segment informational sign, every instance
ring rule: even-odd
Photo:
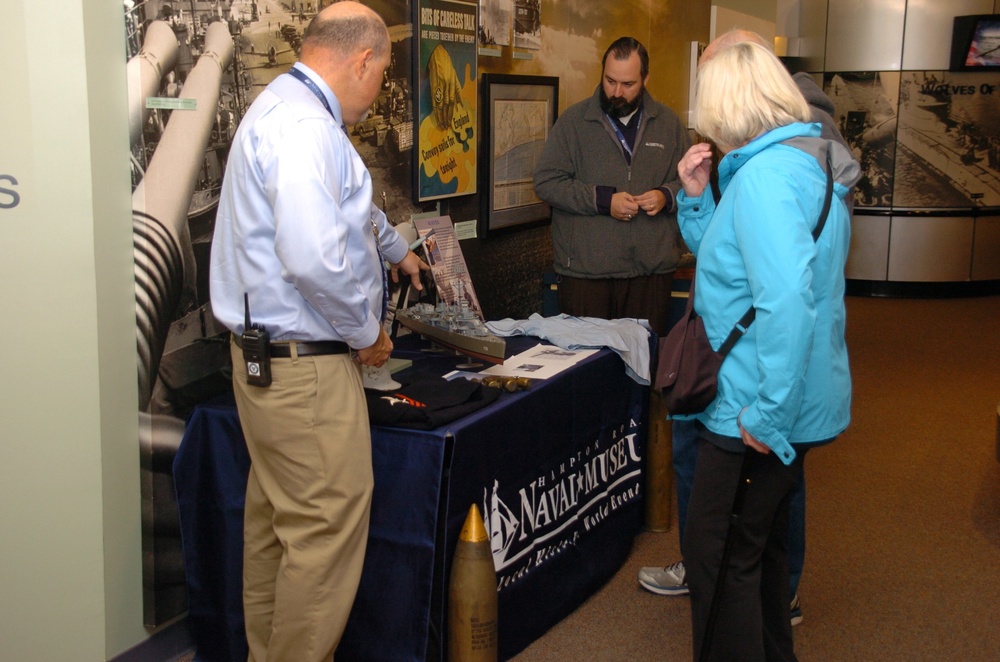
[[[480,320],[484,319],[480,304],[450,217],[446,216],[414,219],[414,224],[420,237],[427,237],[423,243],[423,255],[430,266],[440,301],[452,306],[467,306]]]
[[[417,143],[415,153],[415,177],[414,196],[418,202],[475,193],[477,181],[477,3],[457,0],[421,0],[417,4],[417,23],[419,27],[419,64],[415,77],[418,81]]]

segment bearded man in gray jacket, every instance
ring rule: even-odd
[[[560,116],[551,130],[533,179],[537,195],[552,206],[552,234],[555,272],[559,275],[559,310],[565,314],[611,319],[629,317],[648,320],[657,335],[666,335],[673,275],[681,253],[674,198],[680,186],[676,165],[689,147],[688,133],[672,110],[653,99],[645,88],[648,78],[648,54],[644,46],[632,37],[618,38],[604,54],[602,80],[592,96],[571,106]]]

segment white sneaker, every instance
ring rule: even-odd
[[[678,596],[688,594],[688,587],[685,581],[685,568],[682,561],[666,567],[642,567],[638,574],[638,581],[643,588],[651,592],[662,595]]]

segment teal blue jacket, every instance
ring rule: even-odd
[[[845,336],[844,269],[850,242],[850,219],[843,199],[860,174],[858,164],[841,144],[820,138],[819,124],[793,124],[770,131],[724,157],[719,164],[719,184],[722,195],[716,206],[709,188],[697,199],[678,194],[678,219],[683,238],[696,257],[695,309],[703,318],[711,344],[716,350],[752,303],[757,318],[721,365],[717,398],[696,418],[714,433],[738,439],[740,424],[788,465],[796,457],[792,444],[817,444],[831,439],[846,429],[850,420],[851,384]],[[830,149],[835,183],[833,204],[819,239],[815,243],[811,233],[818,220],[826,188],[825,153]]]

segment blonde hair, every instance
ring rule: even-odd
[[[699,67],[696,91],[694,129],[700,134],[729,149],[741,147],[760,135],[775,128],[798,122],[810,122],[811,112],[809,106],[785,67],[770,50],[758,44],[745,41],[722,48]]]

